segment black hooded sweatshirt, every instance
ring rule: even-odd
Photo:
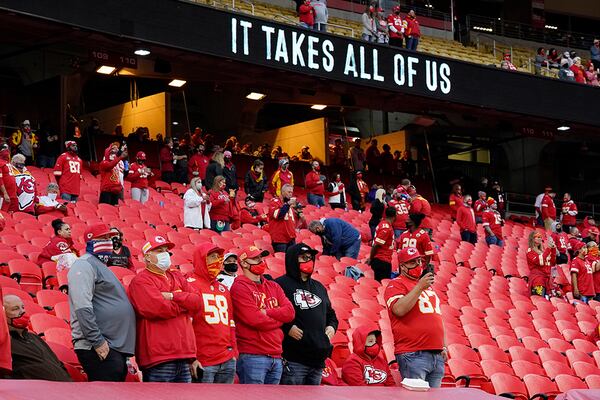
[[[332,346],[324,331],[327,326],[331,326],[337,331],[338,321],[325,288],[321,283],[309,277],[306,281],[302,281],[299,268],[298,257],[300,248],[307,245],[299,243],[288,248],[285,258],[286,274],[276,279],[295,309],[295,317],[293,321],[282,326],[284,332],[283,349],[283,358],[289,361],[298,363],[315,368],[324,368],[325,359],[331,355]],[[292,338],[288,333],[293,324],[303,331],[303,337],[299,341]]]

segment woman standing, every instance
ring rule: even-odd
[[[362,16],[362,23],[363,27],[362,34],[362,39],[368,42],[375,42],[377,39],[377,24],[376,11],[375,6],[371,5],[366,7],[366,9]]]
[[[542,232],[534,231],[530,233],[528,241],[529,245],[526,256],[528,265],[530,270],[529,277],[529,286],[531,295],[545,296],[550,293],[550,273],[551,267],[555,265],[556,257],[556,252],[555,245],[552,239],[549,239],[547,248],[544,246]]]
[[[212,189],[209,192],[211,207],[209,212],[211,221],[210,222],[210,229],[219,233],[231,230],[230,226],[232,210],[231,200],[235,197],[235,192],[226,192],[226,181],[224,177],[219,175],[214,178]]]
[[[333,180],[328,184],[327,191],[328,201],[331,208],[334,209],[338,208],[345,209],[347,208],[346,201],[346,194],[344,185],[341,181],[341,174],[336,174]]]
[[[371,214],[371,218],[369,221],[369,225],[371,233],[371,237],[374,238],[375,234],[375,230],[382,218],[385,207],[384,198],[386,191],[383,189],[378,189],[375,194],[375,200],[371,204],[370,210]]]
[[[264,173],[264,164],[262,160],[256,159],[250,169],[246,174],[244,184],[244,190],[247,195],[251,195],[256,202],[262,202],[264,198],[264,193],[268,190],[268,186],[267,179]]]
[[[197,230],[205,228],[210,229],[210,215],[209,217],[210,202],[209,197],[202,185],[202,180],[198,177],[196,177],[191,180],[189,188],[184,195],[184,213],[183,218],[185,227]]]
[[[207,167],[206,172],[205,184],[206,188],[213,188],[213,182],[216,176],[223,176],[223,168],[225,164],[223,152],[218,151],[213,154],[212,158]]]

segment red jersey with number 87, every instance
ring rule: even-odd
[[[80,188],[81,176],[82,160],[76,155],[70,154],[68,151],[59,156],[56,162],[54,170],[54,174],[57,178],[59,184],[60,192],[77,196],[80,196]]]
[[[424,290],[420,295],[418,300],[410,311],[402,317],[397,316],[391,311],[396,302],[407,294],[415,287],[418,281],[410,279],[404,276],[400,276],[389,282],[384,294],[392,329],[396,354],[426,350],[442,350],[444,346],[444,332],[439,299],[435,292],[430,289]]]
[[[375,231],[374,244],[378,245],[375,251],[373,258],[386,262],[391,263],[393,253],[395,246],[393,229],[387,220],[382,220],[377,226]]]
[[[425,230],[421,228],[413,232],[407,231],[403,232],[401,236],[397,239],[398,245],[398,249],[402,249],[410,247],[413,247],[418,249],[421,255],[430,256],[434,254],[433,248],[428,234]]]

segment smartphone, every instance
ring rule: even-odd
[[[429,273],[435,274],[434,268],[433,264],[428,264],[423,270],[421,277],[422,277]]]

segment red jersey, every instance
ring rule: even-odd
[[[530,248],[528,248],[526,257],[529,269],[530,269],[529,276],[529,287],[532,288],[536,286],[542,286],[548,290],[550,284],[549,280],[551,267],[556,263],[556,253],[554,249],[548,248],[541,254]]]
[[[387,16],[387,21],[389,29],[389,38],[402,38],[405,27],[402,19],[399,15],[391,14]],[[396,30],[396,32],[393,31]]]
[[[145,164],[140,164],[136,162],[130,165],[129,173],[126,179],[132,182],[131,187],[134,188],[148,188],[148,179],[150,175],[146,170],[149,169]]]
[[[12,370],[12,363],[10,335],[7,321],[5,313],[3,306],[0,310],[0,372],[4,374],[9,374]],[[0,287],[0,298],[3,298],[2,287]]]
[[[575,257],[575,258],[571,260],[570,268],[570,272],[577,274],[577,286],[580,294],[587,297],[592,295],[592,297],[596,295],[594,284],[592,262],[588,259],[583,260],[579,257]]]
[[[11,164],[3,160],[0,160],[0,177],[2,178],[2,182],[10,198],[16,198],[16,185],[14,177],[11,172]]]
[[[281,328],[283,324],[291,322],[294,318],[295,314],[294,308],[286,296],[281,286],[275,282],[261,278],[261,282],[254,282],[242,274],[235,279],[231,289],[231,296],[235,313],[236,334],[239,353],[263,355],[280,358],[282,353],[282,345],[284,334]]]
[[[434,252],[428,233],[424,229],[420,228],[413,232],[407,231],[403,232],[401,236],[397,240],[397,245],[398,249],[402,249],[410,247],[413,247],[418,249],[421,255],[429,256],[433,256]]]
[[[216,191],[211,189],[209,192],[211,207],[209,213],[211,220],[216,221],[220,221],[231,222],[231,199],[228,193],[224,190],[220,191]]]
[[[435,292],[431,288],[423,291],[414,307],[403,317],[396,316],[392,311],[394,304],[413,289],[418,282],[402,275],[390,282],[385,290],[384,295],[392,328],[396,354],[426,350],[442,350],[444,346],[444,332],[439,299]]]
[[[174,172],[173,155],[172,150],[167,146],[163,146],[159,152],[159,156],[161,164],[161,172]]]
[[[420,29],[420,25],[416,18],[412,18],[408,15],[406,19],[407,24],[407,28],[405,33],[407,37],[413,37],[418,38],[421,36]]]
[[[190,179],[194,176],[193,172],[197,172],[202,181],[204,181],[206,174],[206,169],[209,163],[210,159],[206,155],[197,153],[191,156],[188,163],[188,176]]]
[[[453,193],[451,193],[449,197],[449,205],[451,210],[451,214],[452,218],[456,219],[456,215],[457,211],[463,204],[463,199],[462,195],[458,195]]]
[[[375,235],[373,239],[374,243],[378,245],[376,248],[375,253],[373,257],[379,260],[390,263],[392,262],[392,256],[395,249],[394,232],[392,227],[387,220],[383,219],[384,220],[380,221],[375,230]]]
[[[58,236],[54,236],[49,242],[42,250],[38,257],[37,263],[41,266],[44,262],[53,261],[52,257],[62,254],[69,253],[75,253],[77,256],[77,252],[74,246],[72,239],[68,239]]]
[[[576,225],[576,218],[578,211],[576,204],[571,200],[567,201],[569,202],[564,202],[562,206],[562,225]]]
[[[233,306],[228,288],[217,281],[209,278],[206,262],[206,257],[209,252],[217,247],[208,241],[199,245],[194,252],[193,257],[194,272],[188,275],[187,280],[191,286],[195,288],[202,298],[202,309],[193,319],[193,325],[196,341],[196,359],[204,366],[210,366],[217,365],[229,360],[235,356],[235,325],[233,317]]]
[[[287,243],[296,238],[296,227],[295,212],[288,204],[284,204],[280,198],[276,197],[271,199],[268,216],[269,224],[269,232],[273,243]]]
[[[281,188],[286,184],[294,185],[294,180],[292,172],[288,169],[283,171],[281,168],[276,171],[271,178],[270,182],[270,186],[271,192],[274,196],[279,196],[281,193]]]
[[[388,205],[395,208],[397,213],[395,223],[394,221],[393,228],[396,230],[400,229],[401,230],[406,230],[406,221],[409,215],[410,203],[405,200],[397,200],[393,199],[388,202]]]
[[[598,272],[593,272],[593,279],[594,287],[596,294],[600,293],[600,271],[596,271]],[[588,260],[592,266],[593,267],[595,263],[600,261],[600,257],[588,255],[587,257],[586,255],[586,260]]]
[[[542,215],[542,219],[556,219],[556,209],[554,201],[550,195],[547,194],[546,193],[542,199],[541,209]]]
[[[314,171],[310,171],[305,178],[305,187],[308,193],[316,195],[324,195],[325,189],[324,184],[321,180],[319,172]]]
[[[475,217],[482,218],[482,213],[486,210],[487,206],[487,202],[485,200],[479,199],[474,203],[473,207],[475,215]]]
[[[258,210],[245,207],[240,210],[240,225],[248,224],[257,225],[260,223],[267,223],[267,218],[260,214]]]
[[[456,215],[456,220],[459,227],[460,231],[476,232],[476,228],[475,215],[473,209],[469,206],[463,204],[457,208]]]
[[[430,203],[426,199],[419,195],[412,199],[411,204],[410,213],[420,213],[426,216],[423,220],[421,224],[421,228],[431,229],[433,227],[430,219],[431,213],[431,207]]]
[[[196,356],[196,344],[192,326],[191,317],[199,312],[202,300],[196,291],[178,271],[166,271],[165,275],[160,275],[145,269],[133,277],[128,289],[129,298],[136,314],[136,329],[137,335],[135,356],[138,364],[141,368],[148,368],[161,363],[178,360],[193,360]],[[169,292],[173,294],[173,300],[166,300],[160,292]]]
[[[121,158],[115,155],[110,154],[111,147],[109,146],[105,151],[105,157],[99,165],[101,179],[100,190],[101,192],[120,193],[123,188],[121,181],[121,173],[119,165]]]
[[[80,157],[71,152],[64,152],[57,159],[54,169],[54,175],[57,182],[59,184],[60,192],[76,196],[80,196],[81,171],[83,162]]]
[[[553,239],[559,253],[567,253],[567,252],[571,247],[569,241],[568,235],[566,233],[562,232],[560,233],[552,233],[551,237]]]
[[[497,211],[489,209],[482,213],[482,227],[489,226],[492,232],[499,240],[503,240],[502,229],[502,219],[500,213]],[[485,231],[486,237],[490,235]]]

